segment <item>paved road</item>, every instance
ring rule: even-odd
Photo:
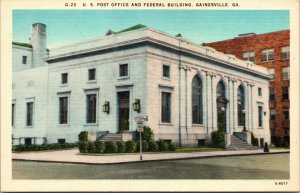
[[[255,155],[207,158],[163,161],[145,162],[102,165],[75,164],[65,163],[52,163],[25,161],[13,161],[12,168],[13,179],[289,179],[289,153],[283,153],[281,154],[273,154]]]

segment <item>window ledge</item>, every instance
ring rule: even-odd
[[[264,129],[264,127],[258,127],[258,129]]]
[[[34,127],[32,126],[25,126],[26,129],[32,129]]]
[[[171,123],[159,123],[159,125],[170,126],[175,126]]]
[[[86,123],[82,126],[98,126],[98,123]]]
[[[167,77],[162,77],[162,81],[163,80],[171,81],[171,79]]]
[[[70,126],[69,122],[68,124],[58,124],[58,127],[69,127]]]
[[[93,83],[97,83],[97,80],[89,80],[88,79],[87,84]]]
[[[204,125],[202,124],[192,124],[192,127],[204,127]]]
[[[121,76],[123,77],[118,77],[118,80],[129,79],[129,76]]]
[[[70,85],[67,84],[60,84],[60,87],[66,87]]]

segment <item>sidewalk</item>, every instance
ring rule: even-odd
[[[125,154],[100,154],[98,155],[80,154],[76,148],[71,150],[50,151],[46,152],[35,152],[13,153],[12,156],[13,161],[14,160],[39,161],[44,162],[72,163],[91,164],[113,164],[118,163],[141,162],[139,153]],[[265,154],[262,149],[257,150],[252,150],[230,151],[221,151],[199,152],[189,152],[183,153],[179,152],[157,153],[143,153],[143,161],[168,160],[199,158],[215,157],[219,157],[239,155],[252,155]],[[270,153],[288,153],[290,150],[270,150]]]

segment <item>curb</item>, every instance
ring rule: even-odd
[[[37,160],[19,159],[12,159],[13,161],[17,161],[36,162],[57,163],[72,164],[94,165],[106,165],[121,164],[140,163],[152,162],[167,161],[179,160],[196,159],[214,158],[219,157],[227,157],[242,156],[261,155],[279,154],[290,153],[290,151],[281,151],[279,152],[267,152],[269,153],[264,152],[260,152],[248,154],[237,154],[219,155],[212,155],[200,156],[192,157],[174,158],[169,158],[153,160],[142,160],[126,161],[122,162],[106,163],[96,163],[78,162],[71,162],[61,161],[43,160]]]

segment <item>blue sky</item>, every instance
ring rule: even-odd
[[[259,34],[274,31],[282,30],[290,28],[289,21],[289,11],[285,10],[241,10],[237,11],[231,10],[83,10],[13,10],[13,41],[17,41],[27,43],[32,23],[43,23],[47,25],[47,41],[49,49],[57,46],[102,36],[110,29],[114,31],[119,31],[137,24],[142,24],[168,33],[174,35],[180,33],[186,38],[194,42],[199,43],[216,41],[234,38],[239,34],[253,32]]]

